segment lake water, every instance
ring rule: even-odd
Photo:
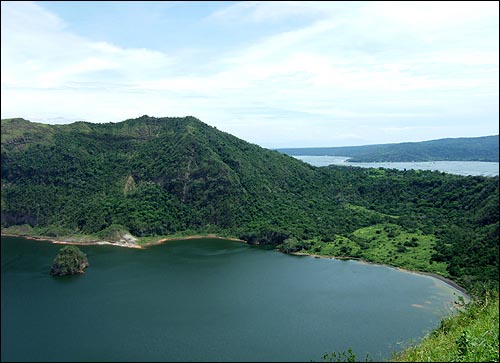
[[[292,156],[315,166],[339,165],[348,166],[354,166],[370,168],[388,168],[402,170],[408,169],[431,170],[435,170],[453,174],[464,175],[477,175],[490,177],[499,175],[499,162],[458,161],[441,161],[419,162],[387,162],[365,163],[357,163],[345,162],[350,157],[344,156],[327,156],[306,155],[304,156]]]
[[[53,277],[49,275],[51,264],[62,245],[11,237],[1,237],[1,361],[320,361],[324,352],[343,351],[352,348],[358,359],[364,360],[367,351],[373,360],[388,359],[393,351],[402,349],[402,343],[417,340],[439,324],[440,319],[452,312],[452,303],[461,294],[439,280],[386,267],[356,262],[288,255],[264,248],[227,240],[209,239],[175,241],[140,250],[108,246],[88,246],[80,248],[88,255],[90,266],[83,275]]]

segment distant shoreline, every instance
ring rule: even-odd
[[[301,252],[292,252],[291,255],[302,256],[308,256],[316,258],[321,258],[341,260],[351,260],[372,265],[376,265],[388,267],[399,270],[405,272],[418,274],[427,276],[435,278],[445,283],[450,286],[464,295],[469,299],[471,298],[466,289],[456,283],[452,280],[441,275],[435,273],[422,271],[412,270],[405,268],[386,264],[368,261],[360,258],[351,257],[335,256],[327,256],[314,254],[310,254]]]
[[[50,242],[56,244],[67,244],[84,246],[93,245],[108,245],[128,248],[143,249],[147,247],[162,244],[167,242],[207,238],[227,240],[238,242],[247,243],[246,241],[232,237],[224,237],[213,234],[170,237],[164,237],[152,242],[149,242],[141,245],[132,243],[114,242],[90,239],[88,240],[70,240],[77,237],[67,237],[61,240],[52,237],[34,236],[18,235],[5,233],[1,233],[1,236],[16,237],[39,241]],[[343,260],[351,260],[367,264],[385,266],[406,272],[419,274],[435,278],[445,283],[461,293],[470,299],[470,297],[466,289],[465,289],[450,279],[435,273],[412,270],[386,264],[373,262],[354,257],[332,256],[328,256],[298,252],[293,252],[289,255],[302,256],[307,256],[317,258],[321,258]]]
[[[409,162],[397,161],[380,161],[376,162],[358,161],[349,160],[348,157],[342,156],[320,155],[293,155],[293,157],[316,167],[338,166],[351,167],[374,168],[379,168],[403,170],[415,170],[443,172],[454,175],[465,176],[481,176],[490,178],[499,176],[498,161],[456,161],[446,160],[424,161],[413,161]]]
[[[226,237],[218,236],[214,234],[209,234],[207,235],[193,235],[189,236],[171,237],[165,237],[158,240],[156,242],[152,242],[144,244],[144,247],[161,244],[168,242],[180,240],[202,239],[216,239],[229,240],[233,241],[247,243],[243,240],[232,237]]]

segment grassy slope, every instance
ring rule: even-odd
[[[420,230],[409,231],[401,229],[398,225],[390,223],[382,223],[355,230],[350,238],[338,235],[331,241],[324,242],[317,238],[307,241],[307,246],[297,252],[304,253],[312,253],[316,255],[336,257],[345,257],[352,256],[369,262],[386,264],[411,270],[435,273],[449,278],[445,263],[432,261],[431,256],[434,251],[435,236],[423,234]]]

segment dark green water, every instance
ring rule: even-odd
[[[1,361],[320,361],[324,352],[341,351],[351,348],[362,361],[368,351],[373,360],[388,359],[392,351],[401,349],[401,342],[420,338],[437,325],[442,317],[450,313],[451,302],[457,299],[457,292],[438,280],[385,267],[338,260],[286,255],[275,251],[230,241],[211,239],[176,241],[141,250],[107,246],[89,246],[80,248],[88,255],[90,266],[83,275],[53,277],[49,275],[51,263],[62,245],[2,236],[1,246]]]

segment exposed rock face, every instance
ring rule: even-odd
[[[134,179],[132,175],[130,175],[127,179],[124,188],[124,194],[126,195],[130,193],[133,193],[136,189],[136,184]]]
[[[125,227],[121,225],[113,224],[98,233],[98,237],[105,243],[110,243],[122,246],[129,247],[139,247],[137,243],[138,239],[131,235],[129,231]]]
[[[119,244],[128,245],[137,245],[137,238],[136,238],[130,234],[126,233],[127,234],[122,235],[119,241],[118,242]]]
[[[2,225],[15,225],[28,224],[32,226],[38,225],[38,217],[35,215],[26,213],[18,212],[6,212],[2,211],[1,216],[1,221]]]
[[[64,246],[60,251],[56,257],[52,266],[50,274],[53,275],[60,275],[79,274],[84,273],[84,269],[88,267],[89,265],[86,255],[76,246]]]

